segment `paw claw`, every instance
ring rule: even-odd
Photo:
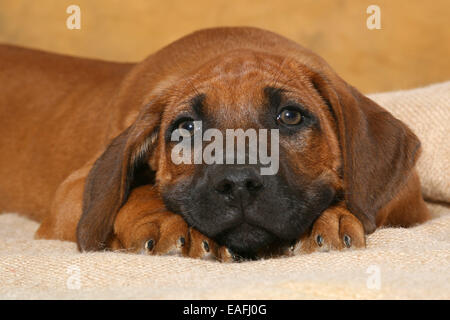
[[[235,261],[233,253],[228,248],[222,247],[219,251],[218,257],[221,262],[231,262]]]
[[[232,260],[232,261],[236,262],[240,262],[244,260],[245,259],[240,256],[232,252],[231,250],[227,249],[230,253]]]
[[[209,252],[210,250],[210,248],[208,243],[205,239],[202,243],[203,245],[203,249],[204,247],[205,252]]]
[[[177,242],[177,247],[181,248],[185,246],[186,241],[184,237],[180,237]]]
[[[316,236],[316,239],[315,239],[318,246],[321,247],[323,246],[323,238],[320,234]]]
[[[302,252],[302,240],[296,240],[298,241],[293,241],[289,247],[287,254],[291,256],[299,254]]]
[[[155,241],[153,239],[149,239],[149,240],[145,242],[145,248],[147,251],[151,251],[153,250],[155,245]]]
[[[350,236],[346,234],[343,237],[343,241],[346,247],[349,248],[352,246],[352,240]]]

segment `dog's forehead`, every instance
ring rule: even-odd
[[[258,96],[261,92],[257,89],[266,83],[275,83],[280,72],[282,61],[280,57],[270,55],[246,50],[238,50],[220,56],[202,66],[193,77],[192,81],[205,92],[208,92],[211,97],[216,96],[222,99],[226,98],[230,99],[247,96],[253,94],[257,91]]]
[[[217,120],[232,126],[239,126],[242,121],[248,126],[258,111],[262,107],[267,104],[267,88],[284,88],[302,80],[301,69],[291,61],[284,57],[247,50],[241,50],[222,55],[201,67],[195,74],[188,79],[187,86],[195,92],[193,96],[202,96],[201,105],[203,113],[211,115]],[[296,84],[295,91],[301,90],[304,86]]]
[[[166,107],[163,116],[164,127],[168,125],[178,117],[197,114],[196,109],[201,109],[202,116],[214,120],[209,122],[217,128],[255,128],[260,127],[261,114],[268,110],[269,97],[267,93],[273,88],[281,90],[283,98],[299,103],[308,108],[312,106],[315,110],[321,103],[321,99],[311,83],[311,69],[301,62],[292,57],[248,50],[236,50],[223,54],[205,63],[200,63],[191,71],[170,81],[171,85],[165,89]]]

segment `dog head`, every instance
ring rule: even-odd
[[[127,199],[130,190],[147,168],[168,209],[183,216],[188,224],[236,253],[251,258],[259,251],[278,243],[289,243],[299,238],[322,212],[335,202],[345,201],[349,209],[363,222],[366,232],[375,230],[375,213],[394,197],[414,165],[420,145],[414,134],[400,121],[338,77],[324,62],[307,64],[294,57],[244,50],[236,50],[221,55],[169,82],[145,102],[135,122],[112,141],[93,167],[86,182],[82,216],[78,228],[78,243],[81,250],[97,250],[102,248],[111,234],[116,214]],[[212,128],[226,136],[226,129],[278,129],[279,167],[274,175],[261,175],[262,163],[240,164],[173,163],[172,156],[177,143],[171,140],[173,132],[180,128],[189,136],[197,131],[194,121],[202,121],[202,132]],[[202,148],[208,143],[201,141]]]

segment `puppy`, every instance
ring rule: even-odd
[[[4,45],[0,47],[0,210],[21,213],[41,222],[36,238],[76,241],[81,252],[109,249],[156,254],[180,253],[195,258],[213,257],[226,262],[241,257],[252,259],[264,256],[365,247],[365,236],[380,226],[409,226],[428,220],[429,214],[422,197],[419,179],[414,167],[420,152],[420,142],[407,126],[341,79],[323,59],[299,45],[274,33],[254,28],[217,28],[199,31],[182,38],[136,64],[116,63],[70,57]],[[203,131],[212,127],[224,133],[227,129],[276,129],[279,134],[279,170],[274,175],[260,175],[261,163],[241,165],[174,163],[170,157],[175,144],[170,137],[178,127],[191,134],[196,121],[202,121]]]

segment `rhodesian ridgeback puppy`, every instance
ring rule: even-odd
[[[224,261],[242,257],[252,259],[260,257],[365,247],[365,236],[381,226],[410,226],[428,220],[429,213],[424,203],[415,164],[420,153],[420,141],[407,126],[339,77],[323,59],[294,42],[268,31],[244,27],[206,29],[186,36],[135,64],[109,62],[71,57],[5,45],[0,46],[0,211],[21,213],[41,222],[36,238],[76,241],[81,252],[109,249],[152,254],[180,253],[195,258],[214,257]],[[260,163],[243,165],[175,163],[170,159],[174,144],[170,135],[179,127],[192,134],[195,121],[202,121],[203,129],[212,128],[224,132],[228,129],[276,129],[279,134],[279,170],[274,175],[260,175]]]

